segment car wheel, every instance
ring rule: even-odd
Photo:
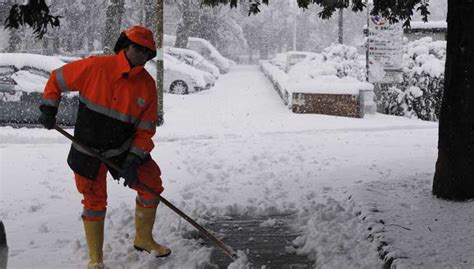
[[[179,94],[188,94],[188,86],[184,81],[180,80],[175,80],[177,81],[173,81],[170,86],[170,93]]]

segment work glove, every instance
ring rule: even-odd
[[[120,176],[125,179],[124,186],[127,186],[132,187],[138,183],[138,168],[141,164],[142,160],[136,155],[132,153],[129,153],[126,158],[122,165],[122,170]]]
[[[58,109],[57,107],[52,106],[44,104],[41,104],[39,108],[41,112],[41,115],[38,120],[46,129],[50,130],[55,128],[56,124],[56,116]]]

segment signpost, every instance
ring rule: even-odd
[[[403,79],[402,67],[403,59],[403,31],[401,23],[390,24],[384,17],[377,15],[368,15],[368,23],[367,27],[368,31],[367,44],[367,57],[368,81],[372,83],[385,84],[401,83]]]

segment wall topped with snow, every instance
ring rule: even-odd
[[[373,114],[376,110],[376,106],[374,102],[373,85],[369,83],[360,81],[354,77],[342,75],[340,71],[344,69],[342,66],[336,66],[338,61],[326,61],[323,59],[336,58],[338,54],[345,58],[344,54],[334,53],[334,51],[328,51],[329,57],[315,57],[311,59],[297,64],[292,68],[288,74],[278,66],[266,61],[260,61],[261,69],[273,84],[275,89],[289,109],[296,113],[311,113],[352,117],[363,117],[367,114]],[[356,53],[353,58],[357,59]]]
[[[311,80],[296,82],[289,81],[286,86],[287,91],[290,93],[298,92],[301,93],[308,93],[331,94],[337,94],[358,95],[360,90],[373,90],[374,86],[370,83],[365,82],[361,82],[356,79],[352,77],[346,77],[340,78],[334,75],[325,75],[316,77]]]

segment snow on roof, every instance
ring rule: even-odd
[[[36,54],[16,53],[0,53],[0,66],[15,66],[17,69],[21,69],[25,67],[30,67],[49,72],[60,67],[66,63],[56,58],[58,57],[40,55]]]

